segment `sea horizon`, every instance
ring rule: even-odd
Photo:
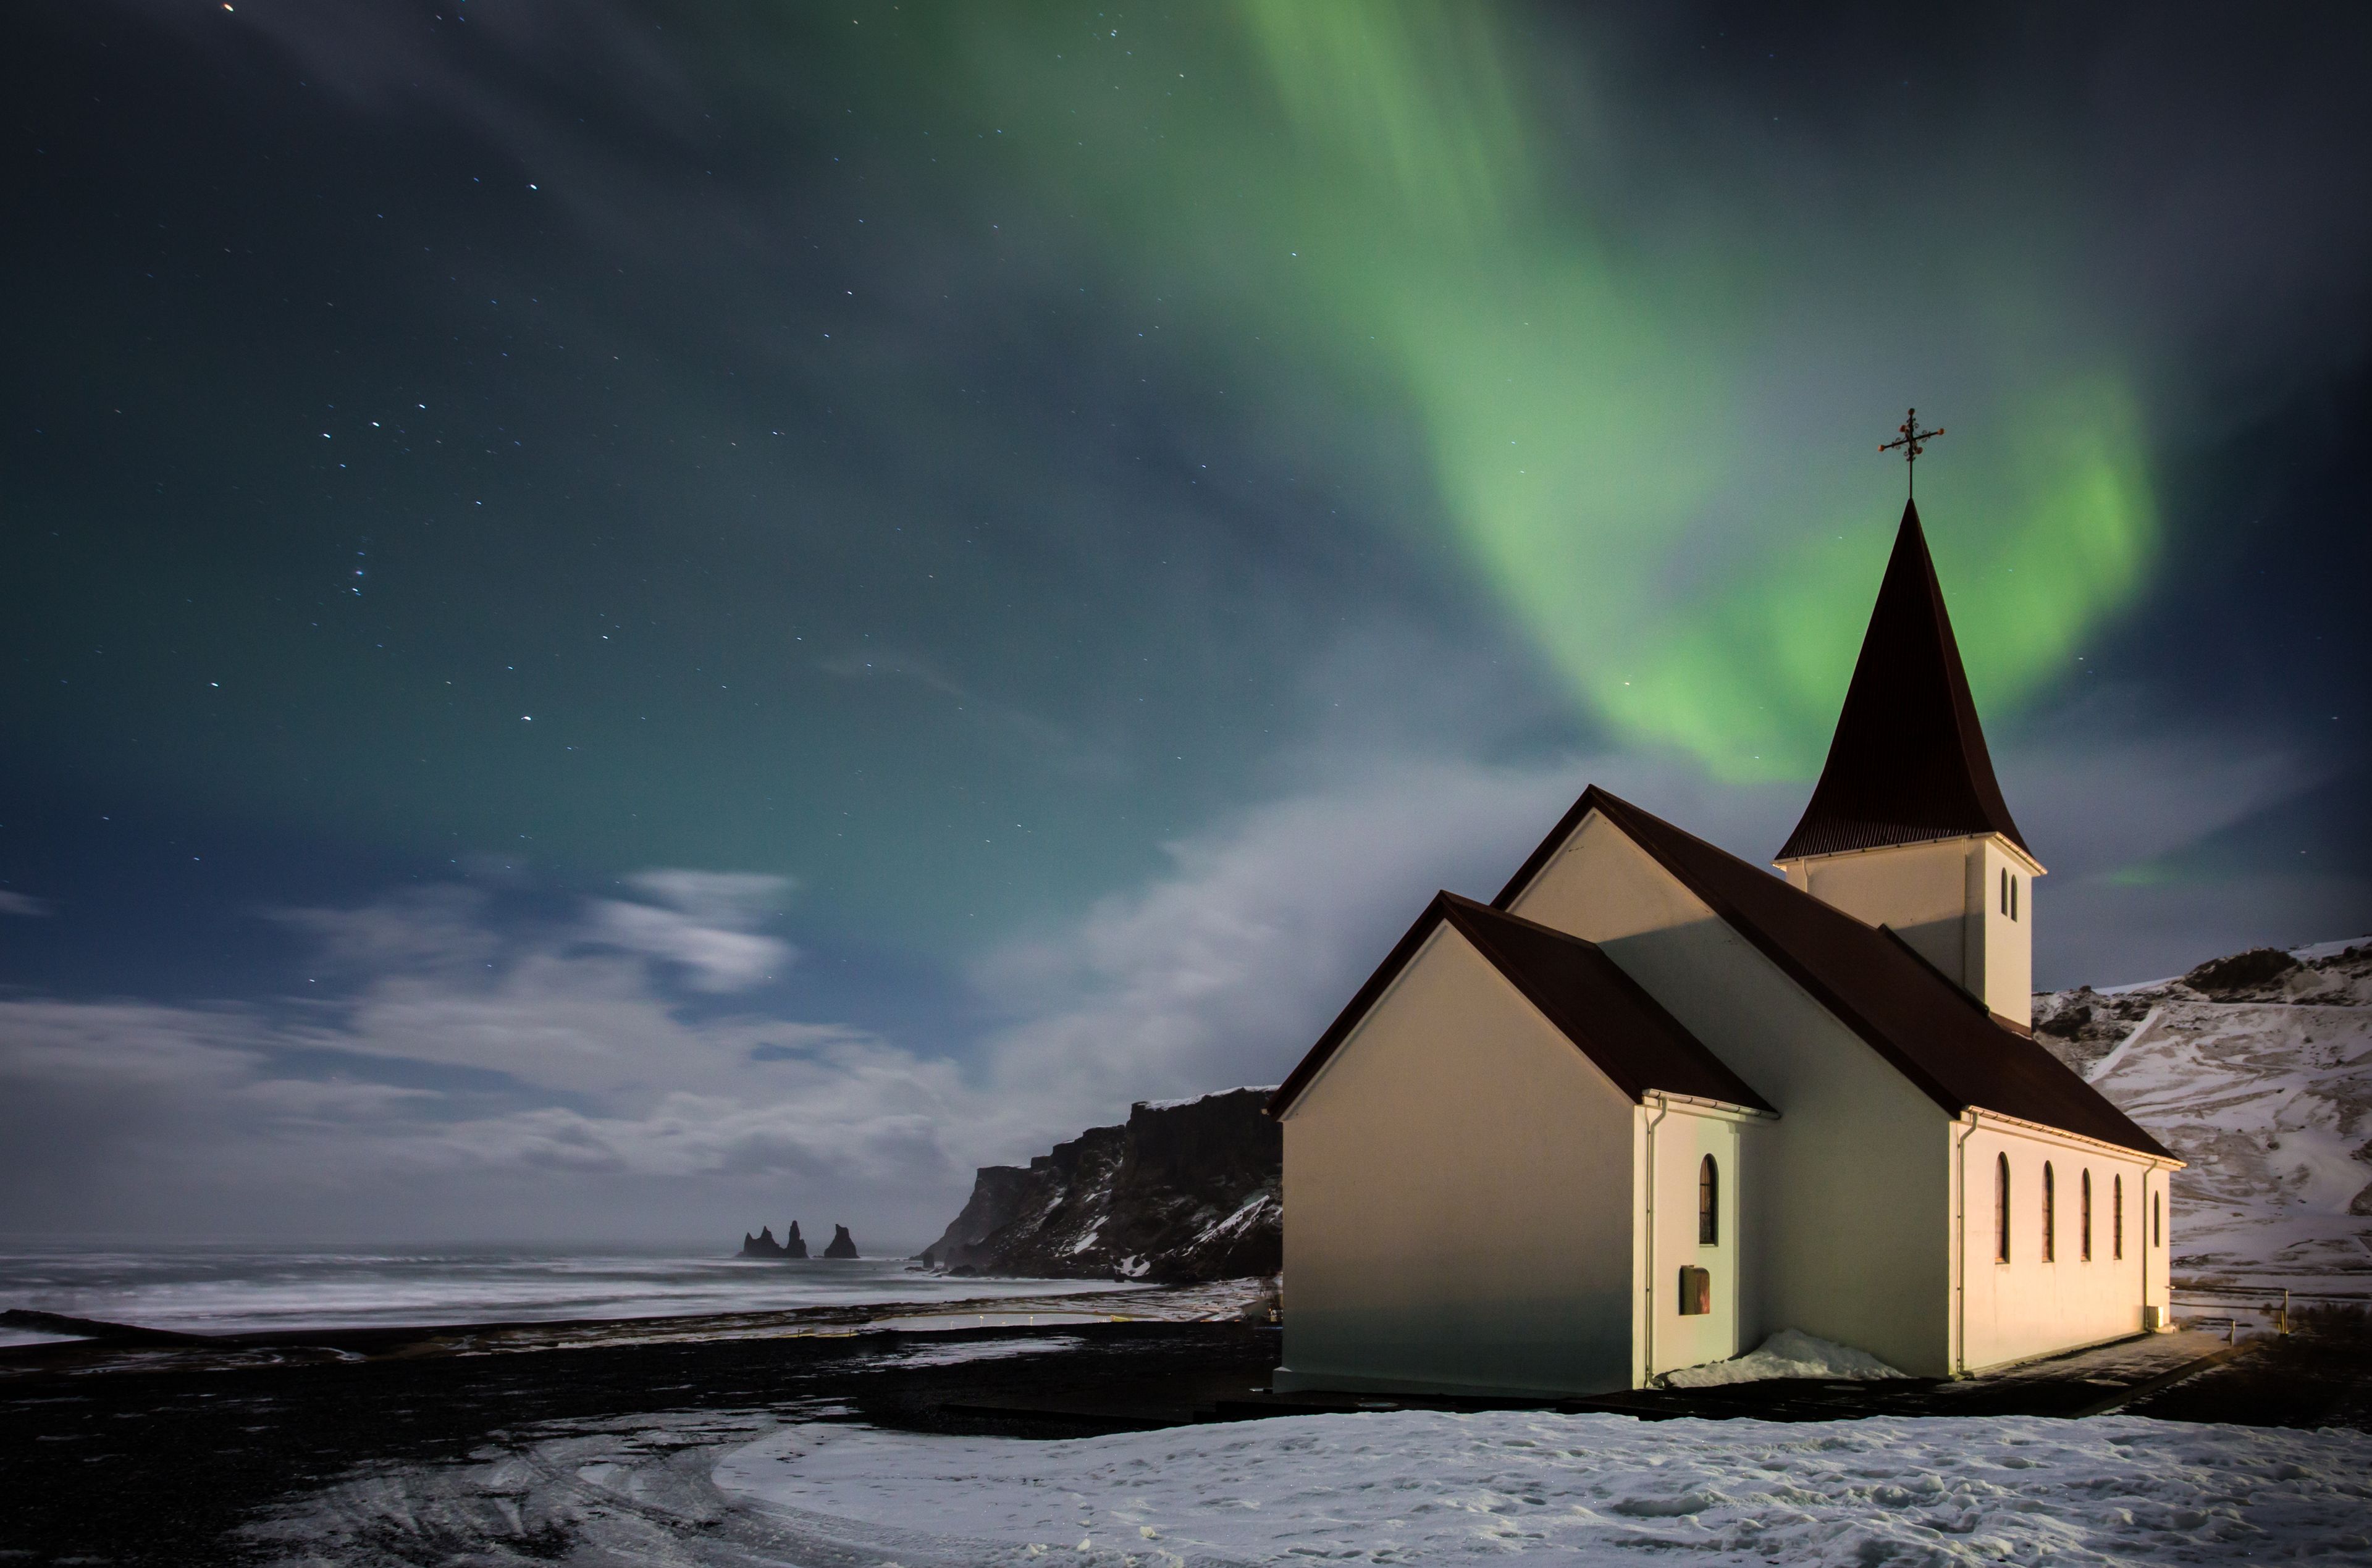
[[[640,1318],[852,1306],[910,1304],[1122,1288],[1110,1280],[1053,1280],[944,1275],[923,1269],[905,1251],[846,1260],[743,1259],[730,1252],[610,1242],[576,1247],[548,1242],[504,1247],[483,1243],[305,1246],[295,1244],[0,1245],[0,1310],[25,1310],[193,1333],[243,1333],[520,1321]],[[0,1328],[0,1344],[38,1342],[50,1335]]]

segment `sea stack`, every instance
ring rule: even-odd
[[[808,1247],[801,1235],[798,1223],[795,1220],[790,1225],[783,1246],[782,1254],[785,1258],[804,1260],[809,1256]]]
[[[762,1258],[777,1259],[785,1256],[784,1248],[773,1239],[770,1227],[762,1227],[762,1231],[754,1237],[746,1234],[739,1255],[746,1258]],[[804,1250],[798,1255],[804,1256]]]
[[[857,1259],[860,1255],[847,1227],[841,1225],[835,1225],[833,1238],[824,1250],[823,1257],[830,1259]]]

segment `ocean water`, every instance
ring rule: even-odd
[[[660,1253],[401,1249],[364,1251],[176,1248],[137,1250],[0,1249],[0,1306],[201,1333],[655,1317],[878,1304],[930,1304],[1002,1296],[1111,1290],[1112,1281],[957,1279],[908,1272],[905,1259],[780,1261]],[[0,1343],[29,1343],[46,1337],[0,1328]]]

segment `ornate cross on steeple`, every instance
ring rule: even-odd
[[[1881,453],[1902,448],[1905,455],[1909,494],[1915,498],[1915,462],[1923,453],[1924,442],[1946,433],[1944,429],[1923,430],[1918,427],[1915,407],[1909,411],[1905,423],[1899,427],[1899,438],[1879,447]]]

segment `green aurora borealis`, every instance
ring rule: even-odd
[[[1225,24],[1013,37],[1002,22],[966,32],[944,52],[974,64],[967,80],[1006,134],[1126,150],[1063,157],[1067,194],[1102,207],[1101,238],[1127,248],[1122,265],[1188,295],[1213,328],[1240,332],[1250,297],[1276,355],[1318,356],[1329,395],[1380,424],[1413,426],[1435,493],[1410,505],[1526,635],[1579,709],[1634,744],[1681,748],[1724,776],[1807,777],[1817,765],[1876,575],[1867,540],[1899,473],[1866,459],[1875,442],[1804,447],[1785,409],[1757,399],[1793,376],[1866,389],[1863,426],[1883,438],[1877,391],[1896,371],[1889,336],[1945,350],[1922,380],[1949,388],[1958,432],[1940,447],[1930,492],[1978,691],[1995,708],[2012,708],[2144,586],[2157,529],[2137,366],[2075,331],[2047,271],[2017,265],[2052,215],[2026,213],[1971,254],[1949,233],[1954,261],[1889,277],[1885,259],[1855,255],[1867,228],[1763,230],[1742,192],[1727,224],[1719,182],[1645,198],[1662,243],[1627,232],[1613,209],[1634,150],[1589,129],[1601,112],[1586,41],[1542,67],[1497,11],[1471,6],[1318,6],[1243,0]],[[1809,295],[1856,299],[1870,319],[1860,341],[1790,366],[1785,321]],[[1971,308],[1988,323],[1975,343],[1922,324]],[[1076,90],[1086,69],[1116,77],[1112,99]]]
[[[518,854],[577,881],[650,864],[746,866],[799,877],[868,931],[969,942],[983,901],[1047,918],[1291,776],[1343,704],[1395,733],[1441,721],[1378,691],[1318,692],[1332,647],[1406,628],[1505,671],[1452,748],[1631,751],[1740,783],[1808,780],[1820,759],[1901,495],[1902,465],[1875,452],[1912,401],[1948,430],[1924,462],[1927,517],[1980,702],[1999,732],[2076,676],[2157,579],[2165,468],[2200,392],[2169,365],[2178,331],[2120,297],[2136,208],[2101,185],[2148,127],[2071,133],[2058,107],[2082,60],[1996,91],[1978,69],[1906,96],[1877,59],[1762,81],[1756,52],[1692,75],[1727,23],[1631,29],[1513,6],[1243,4],[1181,13],[863,7],[843,19],[761,5],[680,12],[562,39],[529,6],[480,6],[465,31],[259,13],[192,25],[229,81],[275,82],[286,111],[179,81],[189,145],[62,141],[99,160],[56,199],[104,189],[106,158],[151,157],[152,215],[94,215],[19,281],[53,299],[25,362],[75,366],[39,387],[18,470],[36,562],[18,714],[81,782],[440,863]],[[1410,642],[1402,681],[1449,679],[1439,655]],[[126,269],[107,249],[162,245],[163,265]]]

